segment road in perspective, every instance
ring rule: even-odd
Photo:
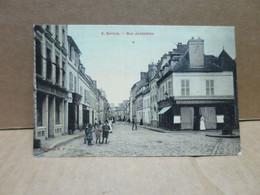
[[[61,146],[55,150],[42,153],[38,157],[70,157],[93,156],[103,156],[112,157],[127,156],[131,157],[138,156],[195,156],[228,155],[237,155],[240,151],[240,138],[234,138],[212,137],[205,136],[208,131],[179,131],[159,132],[150,130],[140,126],[139,125],[137,130],[132,130],[131,124],[124,122],[117,122],[113,124],[113,133],[109,133],[108,144],[96,144],[94,132],[93,134],[94,140],[92,141],[93,145],[89,146],[85,144],[83,138],[79,138]]]

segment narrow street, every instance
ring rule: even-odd
[[[109,133],[108,144],[95,144],[95,134],[92,146],[84,144],[83,138],[74,140],[58,148],[57,150],[46,152],[38,156],[45,157],[66,157],[70,156],[74,157],[87,156],[115,156],[113,157],[122,156],[191,156],[204,155],[229,155],[238,154],[240,150],[240,138],[221,138],[205,136],[206,131],[174,131],[165,133],[149,130],[142,127],[138,127],[137,131],[132,129],[130,124],[123,122],[117,122],[114,124],[113,133]]]

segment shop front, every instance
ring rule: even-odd
[[[69,134],[73,134],[76,130],[79,130],[79,105],[82,97],[81,95],[76,93],[72,93],[72,102],[69,103],[68,108],[68,124]]]

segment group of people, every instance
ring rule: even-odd
[[[88,145],[93,145],[92,142],[93,138],[93,134],[95,131],[96,144],[103,144],[105,140],[105,144],[107,144],[108,140],[108,137],[109,133],[112,133],[112,122],[106,120],[104,124],[103,125],[99,123],[100,124],[95,123],[93,127],[91,124],[87,124],[85,130],[84,144],[86,144],[87,141],[88,143]],[[102,143],[101,140],[101,136],[102,138]]]

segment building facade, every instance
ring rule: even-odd
[[[141,79],[132,88],[130,94],[130,117],[136,116],[138,122],[143,119],[146,125],[151,125],[155,127],[161,127],[169,129],[192,130],[200,130],[200,120],[204,117],[206,129],[223,129],[227,124],[234,129],[238,127],[238,117],[236,79],[236,62],[228,55],[224,49],[218,57],[211,55],[205,55],[204,50],[204,40],[200,38],[195,39],[191,38],[186,44],[178,43],[176,48],[169,52],[163,55],[156,65],[150,63],[147,73],[141,73]],[[144,92],[144,85],[149,85],[149,94]],[[150,96],[149,108],[148,110],[147,97]],[[140,84],[142,78],[146,78],[144,83]]]
[[[34,125],[34,137],[39,140],[43,140],[55,137],[64,134],[68,132],[67,122],[68,118],[64,113],[67,111],[67,106],[68,102],[66,98],[67,92],[66,82],[67,83],[66,77],[67,71],[66,69],[67,65],[67,26],[53,25],[34,25],[34,49],[35,53],[34,58]]]
[[[34,133],[35,147],[39,147],[44,140],[67,134],[72,134],[84,128],[86,123],[90,123],[93,124],[101,120],[103,121],[108,115],[108,102],[104,96],[99,91],[97,88],[97,82],[93,80],[85,73],[86,69],[80,61],[81,52],[72,37],[68,35],[68,25],[35,25],[34,28],[34,86]]]

